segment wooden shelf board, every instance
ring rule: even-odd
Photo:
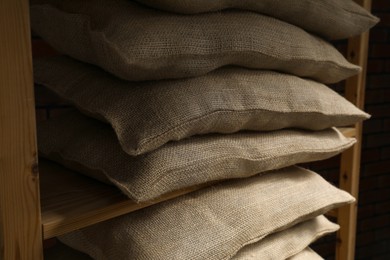
[[[331,217],[337,218],[338,214],[338,209],[334,209],[330,211],[325,214],[326,216]]]
[[[338,127],[340,128],[336,128],[342,133],[343,133],[344,136],[349,137],[356,137],[356,128],[354,127]]]
[[[40,159],[39,167],[40,172],[42,217],[43,235],[44,239],[51,238],[60,235],[110,219],[166,200],[174,198],[210,185],[210,183],[201,185],[167,194],[156,200],[146,203],[137,204],[126,197],[116,188],[99,182],[83,176],[46,160]]]

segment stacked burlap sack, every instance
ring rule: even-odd
[[[303,0],[295,1],[258,0],[202,1],[180,0],[133,1],[127,0],[37,0],[31,7],[32,29],[54,47],[68,56],[34,60],[35,83],[46,86],[81,110],[42,123],[38,129],[40,155],[88,176],[115,185],[136,203],[152,200],[169,192],[199,184],[225,180],[207,188],[92,226],[61,236],[61,241],[98,259],[322,259],[307,247],[324,234],[337,231],[338,227],[321,215],[329,210],[354,201],[351,196],[328,183],[317,174],[294,165],[299,163],[327,159],[354,145],[355,139],[345,137],[334,127],[350,125],[370,117],[329,88],[323,83],[335,83],[358,73],[360,68],[350,63],[326,40],[340,39],[359,34],[373,26],[378,20],[351,0]]]

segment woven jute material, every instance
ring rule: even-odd
[[[322,260],[324,259],[320,256],[314,251],[310,248],[309,247],[307,248],[301,252],[297,254],[292,257],[288,258],[288,260]]]
[[[222,184],[207,188],[107,221],[82,229],[61,237],[61,241],[77,249],[87,253],[95,259],[129,260],[138,259],[229,259],[245,246],[259,241],[268,235],[288,228],[301,222],[322,214],[331,209],[355,201],[349,194],[338,189],[313,172],[297,167],[290,167],[267,174],[239,180],[228,181]]]
[[[169,13],[148,8],[129,0],[113,0],[109,1],[93,0],[84,1],[74,0],[47,0],[50,4],[36,4],[31,6],[31,22],[33,30],[59,51],[86,62],[98,65],[121,78],[134,81],[159,79],[182,78],[202,75],[219,67],[230,64],[252,68],[277,70],[305,77],[309,77],[325,83],[337,82],[359,72],[359,67],[348,62],[333,46],[297,27],[271,17],[248,11],[226,11],[189,16]]]
[[[305,249],[308,245],[325,235],[336,231],[340,228],[338,225],[331,222],[323,216],[320,216],[315,218],[298,224],[285,230],[274,233],[255,243],[249,245],[240,250],[231,260],[265,260],[286,259],[299,253]]]
[[[137,1],[156,8],[179,13],[191,14],[215,11],[234,8],[262,13],[282,20],[300,27],[306,30],[330,39],[341,39],[360,34],[375,25],[379,20],[352,0],[291,0],[212,0],[147,0],[137,0]]]
[[[49,159],[59,162],[69,168],[99,179],[106,178],[116,185],[127,195],[135,201],[143,201],[152,199],[171,191],[212,181],[226,179],[247,177],[261,172],[284,167],[303,162],[313,161],[328,158],[337,154],[354,144],[354,139],[346,138],[335,129],[330,129],[316,132],[293,130],[283,130],[264,133],[250,132],[225,135],[207,135],[193,137],[176,142],[171,142],[150,153],[134,157],[129,155],[122,150],[115,135],[110,126],[76,112],[73,112],[38,125],[39,150],[41,155]]]
[[[121,80],[94,66],[64,57],[35,60],[34,65],[35,82],[44,85],[79,108],[87,114],[111,124],[124,150],[131,155],[137,155],[154,150],[169,141],[182,139],[195,135],[211,133],[231,133],[243,130],[267,131],[285,128],[298,128],[314,130],[325,129],[334,126],[347,126],[367,118],[366,114],[325,85],[309,80],[305,80],[291,75],[268,71],[252,70],[234,67],[219,69],[197,78],[144,82],[130,82]]]

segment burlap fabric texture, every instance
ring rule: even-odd
[[[310,248],[309,247],[307,248],[301,252],[297,254],[292,257],[288,258],[288,260],[323,260],[323,258]]]
[[[324,216],[320,216],[295,225],[292,227],[269,235],[258,242],[249,245],[240,250],[236,255],[232,257],[232,260],[264,260],[287,259],[292,255],[297,258],[300,255],[307,255],[305,246],[327,234],[337,231],[339,226],[330,222]],[[91,258],[86,255],[81,255],[81,253],[68,248],[64,253],[77,258],[75,259],[91,260]],[[75,247],[83,247],[82,245],[78,245]],[[305,258],[312,260],[311,258]]]
[[[264,133],[252,132],[246,132],[228,135],[210,135],[198,136],[175,142],[171,142],[152,152],[139,156],[130,156],[122,150],[115,135],[110,126],[75,112],[38,124],[39,153],[43,156],[62,164],[67,167],[101,180],[106,179],[118,186],[127,196],[136,201],[150,200],[168,192],[195,185],[218,180],[247,177],[261,172],[284,167],[303,162],[314,161],[328,158],[337,154],[354,144],[355,139],[346,138],[335,129],[330,129],[321,131],[283,130]]]
[[[324,235],[335,232],[339,229],[338,225],[331,222],[323,216],[320,216],[298,224],[290,228],[269,235],[258,242],[249,245],[240,250],[236,255],[231,258],[231,260],[265,260],[286,259],[299,253],[305,249],[309,245]]]
[[[37,60],[34,63],[35,82],[44,85],[76,106],[86,114],[111,124],[124,150],[131,155],[137,155],[152,151],[169,141],[182,139],[195,135],[211,133],[231,133],[243,130],[269,131],[285,128],[297,128],[319,130],[335,126],[347,126],[370,117],[325,85],[309,80],[305,80],[291,75],[268,71],[251,70],[234,67],[219,69],[204,76],[188,79],[156,81],[150,82],[131,82],[120,80],[96,67],[64,57]]]
[[[93,0],[67,0],[48,0],[43,1],[51,4],[34,4],[31,8],[31,23],[33,30],[54,47],[63,53],[83,61],[97,65],[121,78],[134,81],[190,77],[203,75],[219,67],[230,64],[251,68],[277,70],[304,77],[309,77],[325,83],[334,83],[359,73],[359,67],[350,63],[329,43],[295,26],[271,17],[248,11],[226,11],[196,15],[182,15],[155,10],[127,0],[113,0],[109,1]]]
[[[137,1],[156,8],[173,12],[189,14],[217,11],[225,9],[234,9],[248,10],[268,15],[295,25],[315,34],[317,34],[329,39],[340,39],[349,37],[360,34],[366,31],[377,23],[379,19],[371,14],[366,10],[352,0],[287,0],[216,0],[212,1],[208,0],[137,0]]]
[[[61,241],[77,249],[87,253],[96,259],[128,260],[139,259],[229,259],[245,246],[259,241],[268,235],[288,228],[308,219],[318,216],[331,209],[355,201],[348,193],[334,187],[316,173],[294,166],[263,175],[262,174],[249,178],[230,181],[194,192],[141,210],[70,233],[61,237]]]

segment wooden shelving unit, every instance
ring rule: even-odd
[[[11,260],[15,259],[28,260],[43,259],[42,240],[97,223],[198,189],[207,185],[199,186],[169,194],[153,202],[142,204],[136,204],[128,200],[115,188],[91,181],[87,178],[71,172],[51,162],[40,161],[38,169],[34,99],[28,0],[1,0],[0,5],[0,127],[0,259]],[[349,39],[348,57],[350,61],[363,67],[362,73],[346,81],[345,97],[359,107],[363,107],[368,40],[368,32],[360,36]],[[355,127],[341,129],[346,136],[354,137],[359,140],[355,146],[342,154],[340,178],[340,187],[357,197],[358,191],[362,125],[358,123]],[[354,204],[340,209],[333,213],[337,218],[341,228],[338,234],[337,259],[354,260],[354,250],[357,206]],[[355,0],[369,11],[371,4],[371,0]]]
[[[197,186],[167,194],[156,200],[146,203],[137,204],[130,200],[119,191],[116,187],[97,182],[66,169],[54,163],[41,159],[40,164],[42,219],[43,235],[44,239],[50,238],[78,229],[134,211],[199,189],[210,185],[210,183]],[[54,185],[59,182],[61,185]]]

